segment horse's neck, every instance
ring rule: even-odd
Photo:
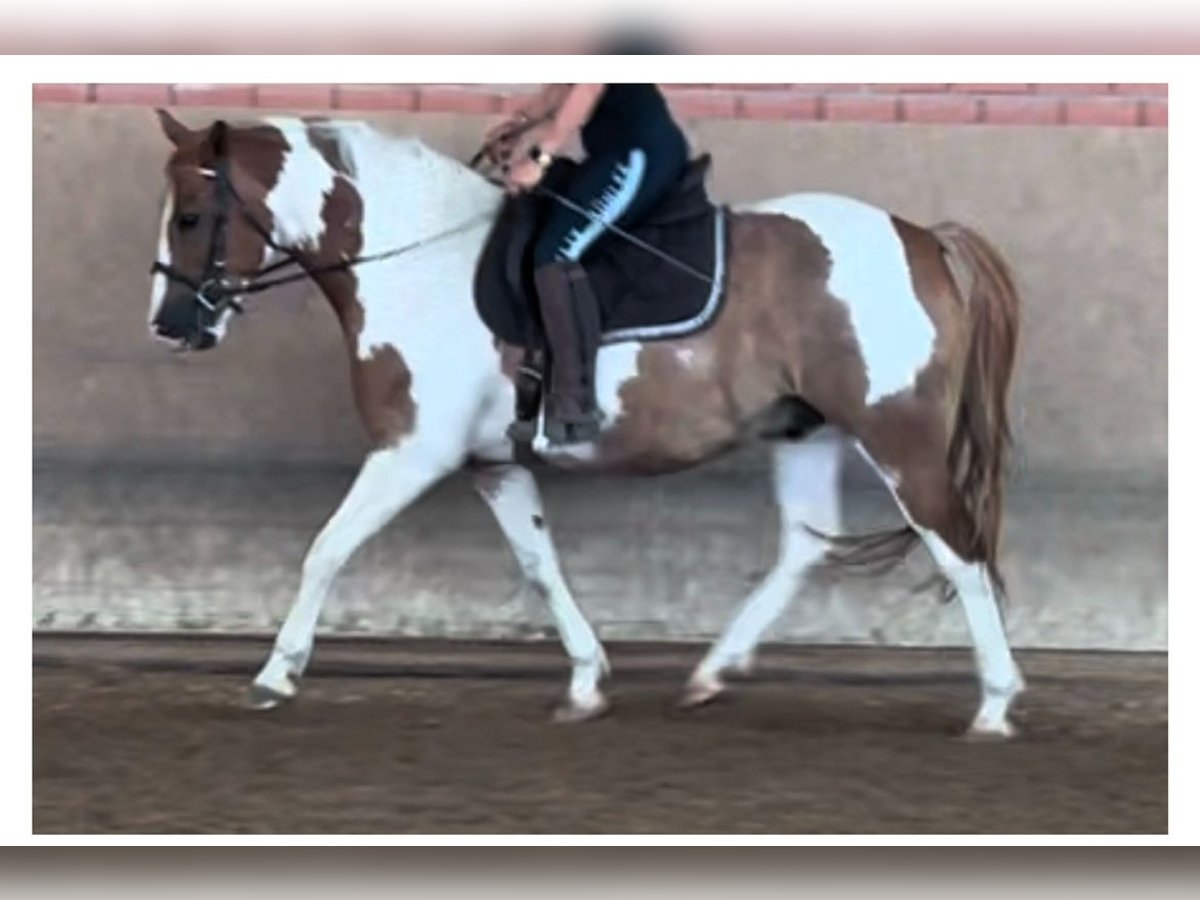
[[[273,119],[268,121],[283,133],[288,147],[278,178],[266,201],[275,219],[275,241],[293,252],[310,254],[323,244],[343,247],[348,243],[360,245],[360,255],[384,252],[430,238],[498,209],[501,191],[458,161],[430,150],[416,139],[387,136],[362,123],[308,123],[294,119]],[[361,215],[329,215],[327,200],[334,195],[339,179],[351,184],[361,203]],[[326,233],[328,229],[359,228],[361,241],[338,240],[345,235]],[[315,263],[328,263],[334,260],[311,260]]]
[[[305,123],[293,123],[286,135],[290,149],[274,191],[267,199],[287,247],[317,267],[339,263],[338,248],[357,248],[351,252],[362,258],[408,247],[408,251],[385,261],[362,261],[349,281],[343,274],[317,275],[317,282],[336,310],[359,357],[382,342],[394,345],[426,323],[477,322],[470,299],[470,272],[488,224],[501,205],[502,192],[469,168],[410,139],[391,138],[362,125],[336,125],[314,134]],[[356,295],[344,293],[351,282]],[[407,299],[420,299],[414,309]]]
[[[362,203],[361,254],[379,253],[431,239],[477,220],[498,208],[502,192],[458,161],[435,152],[415,139],[388,137],[366,127],[344,130],[341,140],[354,183]]]

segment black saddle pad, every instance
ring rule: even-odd
[[[628,231],[635,237],[695,270],[691,273],[616,234],[606,233],[581,260],[601,308],[602,343],[679,338],[700,330],[715,321],[724,297],[725,211],[709,202],[704,183],[712,158],[705,154],[691,163],[672,192]],[[530,258],[532,240],[553,199],[524,194],[507,200],[494,224],[476,268],[474,286],[477,310],[487,327],[502,341],[523,347],[535,343],[540,331]],[[569,178],[576,162],[559,159],[548,170],[543,184],[557,191]],[[694,272],[710,277],[703,281]]]

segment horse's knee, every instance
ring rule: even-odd
[[[345,555],[329,542],[318,540],[310,549],[306,555],[302,565],[302,576],[305,581],[326,581],[332,578],[345,562]]]

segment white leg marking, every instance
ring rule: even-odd
[[[889,213],[858,200],[837,195],[800,193],[749,205],[748,211],[782,213],[808,224],[830,254],[829,291],[846,305],[866,366],[869,384],[867,399],[868,404],[911,387],[932,355],[936,332],[922,303],[915,295],[906,253]]]
[[[603,711],[607,702],[597,686],[601,676],[607,672],[608,665],[604,651],[593,630],[576,603],[564,578],[551,536],[545,522],[536,482],[529,470],[517,465],[492,466],[476,476],[476,489],[492,511],[507,539],[525,577],[548,602],[564,646],[573,666],[568,695],[569,708],[563,713],[570,718],[589,717]]]
[[[432,464],[410,444],[376,451],[367,458],[354,483],[338,509],[315,539],[305,558],[298,595],[279,632],[269,659],[254,680],[254,685],[263,693],[281,698],[292,697],[296,691],[296,680],[303,673],[312,650],[316,626],[324,602],[336,575],[354,552],[447,472],[447,467]]]
[[[751,666],[753,653],[769,626],[779,618],[800,588],[809,569],[823,557],[827,544],[805,526],[829,533],[835,532],[840,524],[838,499],[843,437],[836,429],[826,428],[797,444],[778,444],[773,449],[775,493],[780,513],[780,554],[773,569],[744,602],[739,611],[691,676],[684,701],[687,705],[707,701],[722,690],[721,672],[730,667],[746,671]]]
[[[974,647],[982,694],[981,704],[970,730],[970,734],[983,737],[1009,737],[1015,732],[1008,720],[1008,709],[1012,701],[1023,689],[1025,683],[1013,658],[1000,614],[992,581],[983,563],[965,563],[935,532],[917,527],[918,531],[941,570],[953,584],[961,602]]]
[[[859,451],[887,485],[904,516],[926,545],[939,568],[954,587],[961,602],[973,644],[981,684],[982,700],[969,734],[981,737],[1008,737],[1015,733],[1006,715],[1011,702],[1024,689],[1024,681],[1012,655],[998,607],[994,586],[984,564],[965,562],[935,532],[916,523],[897,494],[897,478],[878,464],[862,445],[857,444]]]

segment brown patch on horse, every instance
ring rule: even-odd
[[[599,441],[602,462],[637,471],[667,471],[698,463],[757,434],[758,427],[782,399],[801,398],[827,420],[850,428],[862,414],[867,390],[867,369],[845,305],[828,291],[831,257],[817,235],[805,223],[777,214],[738,214],[730,216],[725,310],[715,324],[703,333],[677,341],[646,344],[638,355],[637,376],[621,387],[622,415]]]
[[[223,146],[215,146],[216,128],[189,130],[167,116],[163,124],[176,148],[167,161],[165,172],[174,194],[175,212],[216,213],[216,181],[202,172],[214,169],[220,152],[233,162],[230,177],[243,204],[245,216],[230,208],[229,213],[226,258],[230,273],[249,274],[258,270],[267,244],[260,233],[245,220],[248,215],[267,234],[274,228],[274,219],[264,200],[275,186],[289,145],[282,132],[271,126],[225,127],[221,139]],[[204,269],[212,239],[211,229],[204,228],[181,234],[172,229],[171,252],[172,264],[182,272],[199,275]],[[191,304],[192,291],[173,285],[163,303],[171,302],[171,294],[182,291]]]
[[[936,531],[963,560],[984,563],[999,592],[1005,587],[998,565],[1005,486],[1011,443],[1007,407],[1019,321],[1018,296],[1007,267],[996,251],[973,230],[949,222],[926,230],[894,218],[895,227],[904,246],[916,293],[933,321],[937,335],[931,360],[921,371],[912,390],[890,396],[871,407],[858,434],[874,459],[897,480],[896,490],[910,516],[918,525]],[[865,543],[851,552],[861,559],[874,555],[876,562],[899,559],[916,539],[908,528],[877,537],[873,553]]]
[[[411,374],[402,356],[393,346],[387,345],[376,349],[368,359],[355,359],[352,368],[352,381],[356,404],[371,444],[376,448],[392,446],[414,430],[416,415],[416,405],[411,392]]]
[[[955,225],[925,230],[900,219],[892,220],[905,251],[914,290],[934,325],[936,335],[930,360],[917,375],[913,387],[868,406],[868,374],[846,304],[829,292],[830,256],[817,234],[802,222],[783,215],[741,214],[730,216],[727,297],[723,314],[708,332],[678,341],[645,345],[638,355],[636,375],[621,387],[622,413],[600,440],[599,464],[636,471],[661,472],[697,463],[739,443],[790,400],[861,440],[873,457],[897,482],[897,492],[916,523],[937,531],[963,559],[985,561],[998,587],[1002,586],[996,563],[1008,442],[1006,406],[1016,327],[1016,295],[1000,257],[973,232]],[[898,562],[919,540],[913,529],[905,528],[849,541],[876,563]],[[958,287],[951,262],[970,276],[970,293]]]
[[[351,381],[356,406],[371,445],[376,448],[394,445],[414,430],[416,418],[416,404],[411,391],[412,375],[399,350],[390,344],[376,347],[367,359],[359,358],[359,340],[364,322],[364,311],[358,295],[359,283],[354,268],[318,273],[314,279],[328,299],[341,325],[351,364]],[[334,139],[311,125],[308,130],[309,139],[337,174],[322,208],[323,228],[319,245],[310,253],[315,268],[358,257],[362,248],[363,201],[356,187],[343,173],[343,165]],[[323,136],[324,140],[314,139],[314,135]]]
[[[336,177],[332,189],[326,197],[321,214],[324,226],[319,245],[312,254],[314,266],[329,265],[356,257],[362,250],[361,228],[363,213],[362,199],[353,184],[343,177]],[[329,300],[342,326],[347,345],[353,355],[357,350],[357,339],[362,330],[364,311],[358,297],[358,277],[351,267],[317,274],[314,279]]]
[[[934,326],[935,336],[930,359],[919,372],[912,388],[883,398],[866,410],[857,433],[871,456],[897,480],[896,490],[909,515],[921,526],[935,531],[964,559],[970,547],[969,522],[946,463],[952,423],[954,419],[963,362],[964,307],[939,243],[932,233],[893,216],[891,221],[903,246],[914,292]]]
[[[359,355],[359,338],[364,324],[364,310],[358,296],[358,278],[352,268],[317,275],[316,280],[329,300],[341,324],[351,362],[351,378],[356,405],[370,441],[374,447],[391,446],[413,431],[416,417],[416,404],[411,392],[411,373],[397,348],[390,344],[375,348],[370,357],[362,360]],[[361,251],[362,200],[356,188],[345,177],[337,177],[323,207],[322,216],[325,226],[316,259],[323,265],[357,257]]]

